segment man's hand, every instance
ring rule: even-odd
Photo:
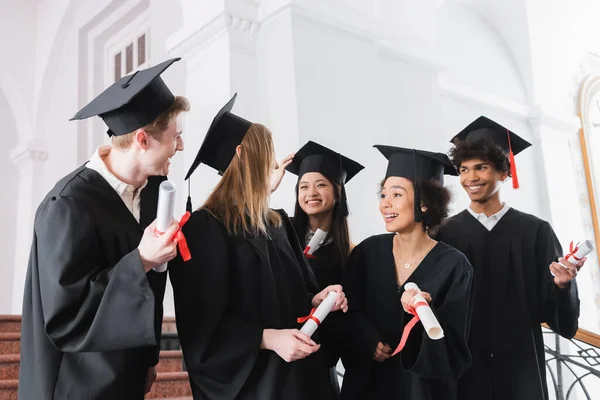
[[[551,263],[549,267],[550,270],[554,276],[554,282],[558,288],[564,289],[571,281],[575,279],[579,271],[583,266],[588,258],[585,257],[576,263],[578,264],[574,264],[568,261],[563,258],[559,258],[558,263],[556,262]]]
[[[177,254],[177,243],[173,239],[179,228],[178,222],[174,218],[171,224],[165,233],[159,236],[155,233],[156,224],[156,220],[145,229],[138,248],[143,267],[146,273],[155,267],[163,264],[173,259]]]

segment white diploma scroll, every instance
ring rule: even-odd
[[[580,242],[574,247],[573,247],[571,242],[571,252],[565,256],[565,260],[575,264],[580,260],[588,255],[590,252],[594,250],[594,246],[591,240],[587,240]],[[561,265],[566,268],[562,263]]]
[[[306,247],[304,251],[305,256],[306,255],[313,255],[313,254],[320,246],[325,239],[327,235],[327,233],[320,229],[317,229],[313,236]]]
[[[175,200],[176,188],[175,184],[171,181],[165,180],[160,185],[159,189],[156,224],[156,228],[157,234],[162,234],[169,228],[173,220]],[[157,272],[164,273],[167,269],[167,263],[153,268]]]
[[[415,283],[410,282],[404,285],[405,290],[414,289],[419,292],[414,298],[415,304],[420,303],[426,303],[416,308],[416,312],[423,325],[424,328],[429,338],[433,340],[438,340],[444,337],[444,332],[437,319],[425,299],[420,295],[420,290]]]
[[[320,323],[322,323],[326,317],[331,311],[335,304],[338,294],[332,290],[328,295],[321,303],[314,312],[303,325],[300,331],[310,336],[316,331]],[[318,323],[314,320],[320,321]]]

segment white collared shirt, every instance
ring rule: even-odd
[[[475,213],[469,206],[467,209],[472,216],[476,219],[490,232],[494,227],[510,208],[506,203],[503,203],[502,209],[496,213],[488,217],[483,213],[479,213],[481,214]]]
[[[129,184],[123,182],[116,177],[114,175],[107,167],[103,159],[111,152],[111,146],[100,146],[86,165],[86,167],[94,170],[100,174],[118,194],[121,198],[126,206],[139,224],[140,218],[140,207],[141,193],[143,189],[147,184],[147,179],[140,187],[136,188]]]

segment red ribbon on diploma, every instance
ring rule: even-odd
[[[579,249],[578,246],[574,246],[574,245],[573,241],[570,242],[569,251],[570,253],[565,256],[565,259],[568,260],[570,256],[571,257],[577,262],[580,262],[578,261],[582,260],[574,255]]]
[[[317,257],[311,254],[308,254],[308,253],[310,250],[310,246],[306,246],[305,251],[304,249],[304,254],[306,258],[310,259],[314,259]]]
[[[420,301],[420,302],[415,303],[413,308],[411,312],[414,316],[407,324],[404,329],[400,342],[395,350],[392,355],[393,356],[400,352],[406,344],[409,334],[416,324],[420,319],[416,312],[417,309],[422,306],[428,306],[427,302]]]
[[[321,322],[320,322],[318,318],[317,318],[313,315],[316,310],[316,308],[312,308],[312,309],[309,315],[304,317],[298,318],[297,319],[297,323],[303,323],[309,320],[312,320],[319,326]]]
[[[175,233],[171,239],[175,241],[178,245],[179,251],[184,261],[189,261],[191,258],[191,254],[185,237],[181,230],[181,229],[187,222],[191,216],[191,212],[186,212],[181,218],[178,224],[179,226],[178,230]],[[155,233],[159,236],[165,233],[158,230],[155,230]]]

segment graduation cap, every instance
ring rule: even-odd
[[[345,184],[349,181],[364,168],[361,164],[313,141],[309,141],[300,149],[295,154],[292,162],[286,168],[286,170],[298,176],[298,181],[305,173],[312,172],[319,172],[335,182],[341,186],[341,197],[339,211],[341,217],[348,217],[348,208],[345,190]]]
[[[206,134],[202,144],[192,164],[185,177],[187,181],[199,165],[203,163],[217,170],[221,176],[228,167],[236,152],[236,148],[242,141],[252,123],[236,115],[231,112],[237,96],[237,92],[219,111],[213,120]],[[191,211],[191,199],[188,193],[188,200],[186,206],[187,211]],[[189,193],[189,180],[188,182],[188,191]]]
[[[513,132],[492,120],[484,116],[480,116],[450,140],[455,145],[462,141],[471,140],[475,141],[479,140],[490,141],[501,148],[505,154],[509,157],[513,187],[515,189],[519,188],[516,166],[514,156],[518,154],[522,151],[531,146],[531,144]]]
[[[169,66],[181,58],[175,58],[163,62],[155,66],[142,70],[137,71],[130,75],[123,77],[105,90],[77,113],[71,120],[80,120],[95,116],[101,117],[109,128],[107,132],[109,136],[118,136],[130,133],[150,123],[173,104],[174,96],[160,76]]]
[[[433,179],[443,185],[444,181],[444,175],[449,175],[458,176],[458,173],[447,155],[443,153],[439,153],[420,150],[381,145],[373,146],[378,149],[388,161],[388,166],[386,172],[385,179],[391,176],[406,178],[412,180],[414,187],[414,202],[415,222],[422,222],[421,199],[418,181]]]

